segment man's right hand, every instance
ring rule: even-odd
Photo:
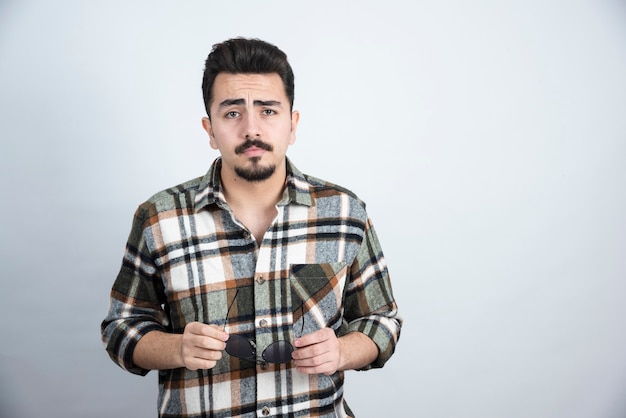
[[[229,334],[223,331],[217,325],[209,325],[198,322],[193,322],[186,325],[183,333],[181,347],[181,356],[185,367],[190,370],[209,369],[213,368],[222,357],[222,353],[225,349]]]

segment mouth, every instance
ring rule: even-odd
[[[252,157],[261,155],[265,152],[274,150],[272,146],[260,140],[252,140],[248,139],[244,143],[240,145],[235,149],[235,153],[239,155],[243,154]]]
[[[247,156],[250,157],[256,157],[260,156],[266,152],[266,150],[264,149],[252,146],[244,150],[242,154]]]

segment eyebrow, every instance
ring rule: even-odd
[[[254,100],[253,103],[254,106],[266,107],[269,106],[281,106],[281,102],[276,100]],[[227,99],[221,102],[218,106],[221,108],[234,105],[242,105],[246,103],[245,99],[240,98],[238,99]]]

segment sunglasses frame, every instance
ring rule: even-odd
[[[231,356],[252,362],[261,363],[284,364],[291,362],[291,355],[295,349],[289,341],[284,340],[280,340],[273,342],[264,349],[260,356],[257,355],[257,349],[255,343],[237,334],[231,334],[226,343],[226,347],[225,351]],[[231,309],[238,296],[239,289],[237,287],[235,295],[228,308],[224,322],[224,329],[225,329]],[[304,304],[301,304],[299,309],[302,309],[302,327],[300,335],[304,332]]]

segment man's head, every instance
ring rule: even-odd
[[[234,38],[215,45],[205,62],[205,68],[202,86],[205,106],[208,117],[211,118],[210,109],[213,98],[214,81],[219,73],[240,74],[266,74],[277,73],[281,79],[290,104],[290,112],[293,108],[294,96],[294,75],[285,53],[275,46],[258,39]]]
[[[221,178],[235,178],[258,184],[267,180],[284,181],[286,170],[286,154],[288,147],[295,142],[299,113],[293,109],[293,73],[284,53],[274,46],[260,40],[236,38],[215,45],[207,58],[203,84],[205,104],[208,117],[202,118],[202,124],[209,136],[211,148],[219,150],[222,158]]]

